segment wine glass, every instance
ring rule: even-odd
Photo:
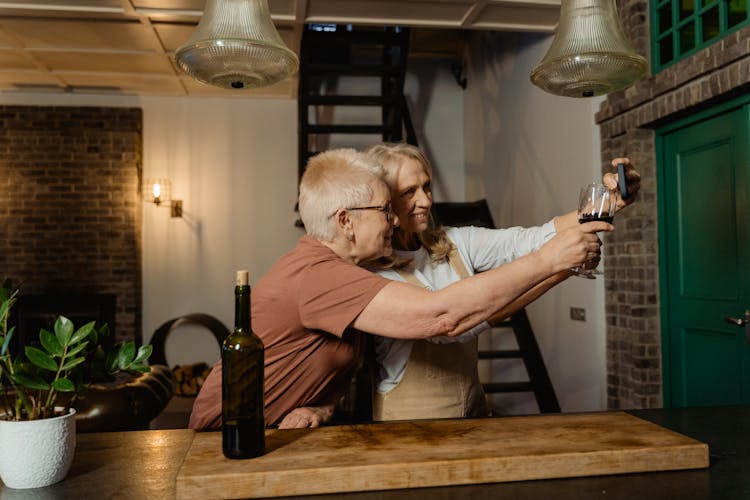
[[[595,182],[589,184],[581,189],[579,197],[578,210],[578,219],[579,223],[595,221],[603,221],[611,224],[615,215],[617,198],[615,191],[601,183]],[[603,274],[600,272],[596,272],[592,269],[587,269],[584,262],[582,265],[572,269],[573,273],[581,277],[589,279],[595,279],[595,274]]]

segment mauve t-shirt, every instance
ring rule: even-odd
[[[262,339],[265,350],[265,425],[277,425],[291,409],[333,403],[346,391],[357,360],[364,350],[363,334],[348,327],[379,291],[391,281],[343,260],[330,249],[313,238],[304,235],[292,251],[280,258],[263,278],[251,288],[252,329]],[[221,361],[215,364],[195,401],[189,426],[196,429],[218,428],[221,423]]]

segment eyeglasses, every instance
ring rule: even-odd
[[[359,210],[377,210],[384,213],[388,223],[392,223],[393,219],[392,204],[390,201],[385,204],[386,205],[380,206],[353,207],[345,209],[350,211]],[[329,216],[329,218],[334,216],[337,213],[335,212]]]

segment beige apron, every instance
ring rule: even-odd
[[[432,343],[425,340],[413,341],[410,356],[402,378],[396,387],[386,393],[375,391],[373,399],[373,420],[379,421],[436,418],[484,417],[491,413],[477,372],[477,361],[478,339],[474,338],[471,342],[463,343],[458,342],[443,344]],[[455,247],[449,255],[449,263],[462,280],[469,276],[464,264]],[[407,282],[425,287],[414,275],[405,271],[398,271]]]

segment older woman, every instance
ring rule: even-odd
[[[292,251],[281,258],[254,286],[252,294],[252,327],[265,344],[265,417],[267,425],[277,425],[281,428],[318,426],[330,419],[334,405],[348,386],[357,358],[362,352],[362,332],[404,339],[422,339],[437,336],[456,336],[486,320],[492,312],[504,307],[534,284],[558,272],[590,259],[598,252],[600,244],[595,232],[613,230],[606,222],[593,222],[561,232],[537,251],[500,268],[461,281],[434,293],[414,285],[388,280],[357,265],[391,254],[392,228],[400,222],[391,211],[390,191],[378,173],[379,167],[365,156],[350,150],[332,150],[310,159],[300,185],[299,212],[307,232]],[[218,362],[197,397],[189,426],[197,429],[216,428],[221,424],[221,374]]]
[[[411,283],[429,290],[438,290],[477,272],[499,267],[519,257],[536,251],[559,231],[579,225],[576,212],[560,216],[539,227],[491,230],[473,227],[451,228],[435,228],[430,217],[432,170],[429,162],[419,148],[406,144],[381,144],[369,148],[366,153],[385,167],[385,178],[391,190],[393,208],[401,224],[394,233],[394,258],[380,260],[378,272],[389,279]],[[374,420],[396,420],[407,419],[487,416],[490,412],[477,372],[477,335],[490,326],[484,323],[457,337],[440,337],[424,340],[408,340],[375,336],[375,347],[377,364],[373,414]],[[569,275],[565,270],[522,296],[503,312],[508,314],[520,308]],[[629,167],[630,191],[636,192],[640,183],[638,174]],[[536,279],[530,274],[520,280],[533,285]],[[613,176],[607,176],[606,182],[615,182]],[[598,254],[592,260],[598,264]]]

